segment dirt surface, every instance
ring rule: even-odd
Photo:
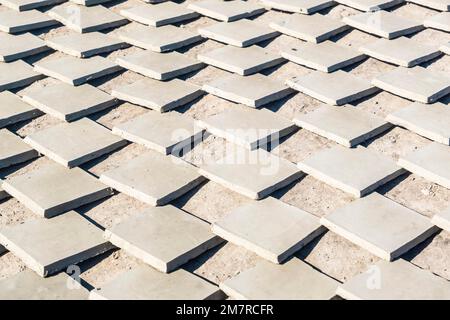
[[[319,270],[340,281],[344,281],[365,270],[378,259],[367,251],[328,231],[321,237],[296,254]],[[413,174],[405,174],[376,191],[428,217],[441,211],[450,204],[450,191]],[[307,176],[285,188],[274,193],[274,197],[320,217],[354,200],[352,196]],[[183,267],[216,284],[255,265],[260,258],[245,249],[227,243],[205,253]],[[238,206],[250,200],[213,182],[206,182],[172,203],[174,205],[208,222],[216,221]],[[450,280],[450,233],[443,231],[403,256],[413,263]],[[108,228],[125,218],[145,208],[145,204],[125,195],[117,193],[110,197],[76,210],[104,228]],[[81,264],[82,276],[88,286],[98,287],[141,262],[118,249]],[[397,160],[402,155],[430,143],[430,141],[404,129],[396,127],[364,144],[369,148]],[[284,139],[272,152],[292,162],[297,162],[318,151],[332,147],[336,143],[301,129]],[[107,170],[118,166],[145,152],[145,148],[132,143],[117,151],[86,164],[81,167],[97,177]],[[319,107],[322,103],[299,92],[266,107],[290,120],[298,113],[307,113]],[[228,108],[237,108],[234,103],[206,94],[194,102],[176,110],[196,119],[203,119]],[[382,117],[407,105],[411,102],[384,91],[354,104],[362,109]],[[125,103],[121,105],[88,117],[109,128],[146,112],[145,108]],[[39,218],[14,199],[8,199],[0,203],[0,226],[17,224],[27,220]],[[218,158],[225,144],[223,139],[210,136],[182,158],[196,166],[204,157]],[[371,79],[379,74],[392,70],[395,66],[370,58],[345,70],[362,78]],[[141,75],[128,71],[90,82],[108,93],[114,88],[143,79]],[[57,119],[45,115],[30,121],[8,128],[23,137],[61,122]],[[307,68],[288,62],[263,72],[271,78],[282,80],[312,72]],[[333,39],[338,43],[356,48],[365,43],[372,41],[377,37],[353,29]],[[24,269],[24,264],[10,253],[0,254],[0,280]],[[200,85],[228,73],[210,66],[184,77],[187,81]],[[450,33],[428,29],[410,37],[436,46],[450,40]],[[38,169],[51,160],[42,157],[29,163],[0,171],[0,179]],[[435,11],[412,4],[405,4],[392,10],[402,16],[419,19],[432,15]],[[205,41],[179,51],[191,57],[224,45],[211,40]],[[285,36],[281,36],[261,45],[276,54],[280,49],[301,41]],[[432,70],[450,73],[450,56],[442,56],[424,65]],[[359,11],[340,5],[321,13],[337,19],[358,13]],[[198,27],[216,23],[212,19],[201,17],[182,26],[189,30],[196,31]],[[265,24],[287,13],[270,11],[255,18],[256,22]],[[36,33],[44,39],[69,32],[65,26]],[[114,12],[141,2],[137,0],[106,3]],[[130,47],[104,56],[111,60],[141,49]],[[31,63],[64,55],[54,52],[26,60]],[[43,79],[32,86],[42,86],[56,80]],[[20,96],[24,90],[18,90]]]

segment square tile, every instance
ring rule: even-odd
[[[71,3],[67,3],[54,7],[48,11],[48,15],[66,26],[70,29],[74,30],[80,33],[84,33],[117,27],[128,23],[128,20],[101,5],[90,7],[82,6]]]
[[[379,91],[379,89],[372,85],[368,80],[356,77],[352,74],[339,70],[330,74],[329,74],[318,71],[310,73],[306,75],[292,78],[286,81],[287,85],[294,89],[310,96],[325,103],[332,105],[343,105],[373,94]]]
[[[38,37],[31,34],[27,33],[20,35],[12,35],[5,33],[0,33],[0,61],[5,62],[9,62],[30,56],[43,52],[50,50],[46,45],[45,42]]]
[[[145,146],[146,147],[162,153],[166,155],[172,153],[177,153],[187,147],[190,147],[192,143],[201,140],[203,135],[203,130],[195,124],[194,120],[188,116],[180,114],[176,112],[170,112],[162,114],[157,112],[149,112],[118,125],[113,128],[112,132],[128,140]]]
[[[115,34],[118,38],[134,46],[157,52],[163,52],[172,51],[193,44],[202,40],[202,38],[199,34],[177,27],[170,25],[159,27],[144,26],[138,23],[132,23],[118,30]]]
[[[409,2],[415,3],[426,7],[427,7],[442,11],[450,11],[450,4],[448,0],[413,0]]]
[[[275,31],[268,27],[246,19],[233,22],[222,22],[198,29],[198,31],[203,37],[212,39],[221,42],[239,47],[246,47],[278,36],[279,32]]]
[[[314,133],[329,139],[347,147],[353,147],[369,139],[378,135],[392,127],[392,125],[383,119],[377,116],[350,105],[338,107],[334,106],[324,105],[319,108],[311,112],[297,116],[293,120],[296,125]]]
[[[63,2],[66,0],[0,0],[0,4],[1,4],[6,7],[13,9],[17,11],[25,11],[34,9],[47,6],[55,5]]]
[[[361,46],[359,50],[365,54],[379,60],[405,67],[411,67],[433,59],[441,55],[438,48],[420,43],[405,37],[398,37],[400,38],[389,40],[382,38],[370,43]]]
[[[449,146],[433,142],[428,145],[417,150],[399,159],[398,164],[402,167],[411,172],[428,180],[438,184],[450,190],[450,150]]]
[[[382,185],[394,179],[405,172],[402,168],[397,165],[393,160],[383,155],[360,146],[354,149],[345,148],[341,146],[336,146],[332,148],[323,150],[307,158],[298,165],[301,170],[319,180],[334,187],[349,193],[358,198],[370,193]]]
[[[166,2],[158,4],[150,5],[145,4],[132,7],[128,9],[124,9],[120,11],[121,15],[131,20],[147,25],[157,27],[169,24],[172,24],[191,19],[197,18],[199,14],[189,9],[183,4],[179,4],[172,2]]]
[[[233,148],[227,148],[226,153],[218,160],[214,162],[206,162],[201,164],[199,172],[205,177],[229,189],[252,199],[258,200],[264,198],[273,192],[286,186],[302,177],[303,173],[292,163],[282,158],[261,149],[252,151],[235,145]]]
[[[337,0],[338,3],[341,4],[354,8],[361,11],[372,12],[379,10],[382,10],[390,8],[398,5],[403,3],[405,1],[403,0]]]
[[[363,60],[367,57],[363,54],[349,47],[336,44],[330,41],[327,41],[317,44],[306,42],[291,46],[281,51],[281,55],[285,58],[293,62],[307,67],[325,72],[332,72],[343,68]]]
[[[169,274],[162,273],[147,266],[141,266],[134,269],[126,271],[110,282],[98,289],[95,289],[90,292],[90,300],[188,300],[202,300],[217,299],[222,297],[220,289],[199,277],[182,269],[173,272]]]
[[[251,3],[244,1],[231,1],[209,0],[204,0],[198,1],[189,4],[188,9],[195,11],[200,14],[214,19],[222,21],[229,22],[235,21],[244,18],[248,18],[262,13],[266,11],[265,8],[255,3]]]
[[[292,15],[287,15],[270,23],[270,27],[284,34],[310,42],[320,43],[351,28],[339,20],[318,14],[308,15],[294,14]]]
[[[449,208],[433,216],[431,220],[432,223],[442,229],[447,230],[445,231],[450,231],[450,206]]]
[[[443,144],[450,145],[450,128],[448,125],[450,122],[450,106],[438,102],[431,105],[426,105],[419,103],[415,103],[405,108],[400,109],[400,110],[390,114],[386,118],[386,120],[395,125],[401,126],[407,129],[427,138]]]
[[[42,112],[30,105],[26,103],[18,96],[8,91],[3,91],[5,92],[0,92],[0,128],[2,128],[10,125],[16,123],[32,119],[41,115],[42,115]]]
[[[435,15],[428,18],[424,21],[424,26],[430,28],[441,30],[448,32],[450,32],[450,12],[442,12],[440,13]]]
[[[0,92],[5,90],[9,90],[26,86],[44,77],[43,75],[39,73],[34,71],[32,66],[21,60],[18,60],[13,62],[7,63],[0,63]]]
[[[168,80],[179,76],[188,73],[198,70],[204,67],[203,63],[195,59],[186,56],[178,52],[162,53],[153,52],[153,51],[144,50],[136,53],[117,58],[116,63],[125,68],[144,75],[151,78],[159,80]]]
[[[284,203],[281,201],[270,197],[260,201],[255,201],[249,204],[236,208],[220,220],[212,225],[212,231],[217,235],[230,242],[243,247],[274,263],[278,264],[283,262],[310,242],[319,235],[325,232],[325,228],[320,225],[318,218],[300,209]]]
[[[215,79],[208,83],[203,85],[203,90],[209,93],[237,103],[241,103],[250,107],[257,108],[272,102],[283,98],[293,93],[294,91],[283,83],[279,81],[270,78],[261,74],[256,74],[244,77],[236,74],[232,74]]]
[[[122,68],[118,65],[105,58],[99,56],[95,56],[87,59],[81,59],[71,56],[66,56],[64,57],[56,58],[37,62],[34,66],[35,71],[57,79],[69,84],[77,86],[92,80],[98,78],[120,71]]]
[[[18,257],[31,269],[43,278],[64,269],[70,265],[78,263],[98,255],[112,249],[112,245],[102,238],[102,230],[74,211],[70,211],[65,214],[49,220],[38,219],[29,221],[18,225],[4,227],[0,228],[0,242],[11,252]]]
[[[405,68],[399,67],[389,72],[380,75],[372,80],[372,84],[379,88],[404,98],[428,104],[433,103],[450,93],[450,76],[442,72],[432,71],[419,66],[412,68]]]
[[[450,288],[449,281],[436,275],[429,271],[420,268],[404,260],[400,259],[393,262],[387,262],[382,260],[371,266],[367,271],[352,278],[340,286],[337,290],[338,295],[348,300],[446,300],[450,299]],[[374,282],[374,273],[379,276],[379,283]]]
[[[101,175],[100,180],[106,184],[119,191],[143,202],[155,206],[161,206],[166,204],[179,197],[203,182],[204,178],[200,175],[194,167],[180,159],[173,156],[166,156],[154,151],[150,151],[129,161],[125,164],[119,167],[106,172]]]
[[[46,40],[47,45],[56,50],[79,58],[84,58],[121,49],[127,46],[124,42],[115,39],[109,36],[99,32],[94,32],[85,34],[71,33],[61,36],[57,36],[50,39]]]
[[[344,17],[343,22],[357,29],[359,29],[365,32],[389,39],[393,39],[402,36],[417,32],[424,28],[420,22],[408,19],[390,12],[379,10],[380,11],[362,13],[352,16]]]
[[[266,109],[256,110],[243,107],[240,108],[236,107],[217,114],[203,120],[198,120],[197,124],[212,134],[223,138],[231,142],[249,149],[253,150],[259,147],[265,147],[272,142],[279,143],[279,139],[297,130],[296,126],[289,120],[273,112]]]
[[[113,106],[117,104],[116,99],[104,92],[88,84],[81,85],[76,87],[62,82],[50,84],[44,86],[35,86],[24,91],[23,96],[24,101],[48,114],[61,120],[69,122],[100,111]]]
[[[221,69],[236,73],[245,76],[259,72],[262,70],[278,65],[286,60],[279,55],[273,54],[262,48],[257,46],[252,46],[245,48],[241,48],[229,45],[204,53],[197,55],[198,60]]]
[[[329,0],[261,0],[261,3],[265,6],[269,8],[290,12],[306,14],[311,14],[326,8],[333,6],[336,2]]]
[[[0,12],[0,31],[11,33],[19,33],[33,30],[53,26],[59,23],[46,14],[40,12],[36,10],[25,11],[23,12],[19,12],[12,10],[4,10]]]
[[[162,207],[150,208],[127,219],[117,224],[110,229],[106,230],[104,236],[106,239],[116,246],[162,272],[168,273],[176,269],[190,260],[225,241],[211,232],[209,224],[171,205]]]
[[[450,55],[450,42],[447,43],[442,45],[442,46],[438,49],[442,52],[448,55]]]
[[[388,261],[392,261],[428,238],[438,231],[437,227],[433,226],[428,218],[377,193],[372,194],[357,200],[321,218],[321,223],[330,230],[381,258]]]
[[[40,215],[46,218],[50,218],[89,203],[93,202],[111,195],[112,190],[84,171],[78,168],[68,169],[56,163],[52,163],[28,173],[5,180],[2,186],[4,190],[19,201],[26,207],[35,213]]]
[[[45,278],[40,277],[30,270],[26,270],[18,273],[1,281],[0,282],[0,299],[3,300],[87,300],[89,295],[89,291],[77,283],[69,276],[63,272],[51,277]],[[70,288],[67,284],[73,282],[74,287]]]
[[[204,94],[198,86],[182,80],[176,79],[166,82],[150,79],[144,79],[112,90],[112,95],[117,98],[126,101],[152,109],[161,112],[166,112],[186,104],[196,99]]]
[[[27,136],[24,141],[40,153],[55,161],[69,168],[75,167],[113,151],[125,145],[127,142],[112,134],[110,130],[87,118],[84,118],[71,123],[64,123],[39,131]]]
[[[6,129],[0,129],[0,168],[5,168],[16,164],[25,162],[34,158],[38,157],[38,153],[32,148],[25,143],[22,139]]]
[[[234,277],[220,284],[220,288],[229,296],[235,299],[256,300],[329,300],[335,296],[335,292],[339,283],[337,281],[318,271],[309,265],[296,258],[294,258],[282,265],[278,265],[264,261],[260,263],[255,267],[245,271]]]

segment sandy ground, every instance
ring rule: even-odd
[[[343,281],[365,270],[379,259],[365,250],[328,231],[321,237],[297,253],[297,256],[339,281]],[[405,174],[377,190],[389,198],[430,217],[450,204],[450,191],[412,174]],[[354,200],[352,196],[307,176],[272,195],[319,217]],[[205,253],[183,267],[216,284],[253,266],[261,259],[243,248],[227,243]],[[176,206],[208,222],[216,221],[234,208],[250,200],[213,182],[206,182],[172,203]],[[442,231],[402,257],[418,265],[450,280],[450,233]],[[142,263],[120,250],[115,250],[81,264],[82,276],[88,287],[98,287],[121,273]],[[76,209],[103,228],[107,228],[147,206],[123,194],[116,194],[104,200]],[[396,127],[364,144],[368,147],[395,159],[415,149],[430,143],[430,141],[406,130]],[[331,141],[304,130],[299,130],[284,139],[272,152],[292,162],[298,162],[311,154],[334,145]],[[81,166],[96,176],[145,152],[145,148],[134,144],[130,144],[117,151]],[[229,108],[237,108],[235,104],[206,94],[195,102],[176,110],[196,119],[203,119]],[[408,100],[383,92],[354,103],[360,108],[382,117],[409,104]],[[316,100],[299,93],[267,106],[271,110],[290,119],[298,113],[306,113],[316,109],[321,104]],[[89,117],[109,128],[146,112],[144,108],[126,103]],[[13,198],[0,202],[0,226],[11,225],[38,218]],[[222,139],[209,136],[199,145],[183,157],[188,163],[198,164],[206,154],[213,158],[219,155],[225,144]],[[395,66],[370,58],[345,70],[360,77],[371,79],[381,73],[392,70]],[[93,81],[92,84],[107,92],[116,87],[142,79],[140,75],[127,71],[116,75]],[[31,121],[9,127],[22,137],[59,123],[57,119],[45,115]],[[310,73],[310,69],[288,62],[277,67],[262,72],[272,78],[284,81],[290,77]],[[353,29],[333,39],[338,43],[356,48],[365,43],[375,40],[374,36]],[[0,254],[0,279],[24,270],[24,265],[10,253]],[[427,29],[411,37],[432,45],[438,45],[450,40],[450,34],[436,30]],[[227,72],[211,67],[207,67],[183,78],[190,82],[201,85]],[[407,4],[393,9],[399,15],[421,20],[436,12],[413,4]],[[0,172],[0,179],[32,170],[37,170],[50,160],[42,157],[34,161]],[[210,40],[205,41],[179,51],[191,57],[224,45]],[[286,36],[282,36],[261,45],[275,54],[282,48],[300,41]],[[435,71],[450,72],[450,56],[442,56],[423,66]],[[321,13],[339,19],[359,12],[340,4]],[[215,23],[212,19],[202,17],[181,26],[189,30]],[[255,21],[265,24],[287,13],[270,11],[255,18]],[[36,33],[43,39],[69,32],[65,26]],[[114,2],[107,4],[114,12],[141,2],[136,0]],[[141,49],[131,47],[106,55],[109,60]],[[55,52],[27,59],[30,63],[63,55]],[[43,79],[32,86],[43,86],[54,80]]]

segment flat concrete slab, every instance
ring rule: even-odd
[[[122,69],[120,66],[103,57],[96,56],[86,59],[81,59],[71,56],[67,56],[49,60],[37,62],[34,66],[35,71],[57,79],[72,85],[77,86],[97,78],[105,76],[116,72]]]
[[[130,44],[141,48],[158,52],[164,52],[171,51],[193,44],[202,40],[202,38],[199,34],[177,27],[170,25],[159,27],[146,26],[136,23],[132,23],[118,30],[115,35],[120,39]]]
[[[450,231],[450,206],[448,209],[433,216],[431,220],[432,223],[442,229],[447,230],[445,231]]]
[[[102,230],[74,211],[71,211],[49,220],[38,219],[29,221],[18,225],[4,227],[0,228],[0,242],[7,249],[22,260],[27,266],[43,278],[66,268],[70,265],[78,263],[112,249],[112,245],[102,238]]]
[[[33,106],[52,116],[64,121],[70,122],[88,115],[105,109],[113,106],[117,104],[117,100],[113,97],[102,91],[88,84],[81,85],[77,87],[61,82],[60,83],[50,84],[43,86],[37,86],[26,90],[23,94],[23,100]]]
[[[298,164],[299,168],[304,172],[325,183],[349,193],[358,198],[370,193],[382,185],[404,173],[404,170],[388,157],[360,146],[354,149],[345,148],[341,146],[335,146],[335,147],[321,151],[307,158],[302,162]]]
[[[212,231],[217,235],[230,242],[243,247],[274,263],[278,264],[283,262],[310,242],[315,238],[326,231],[320,224],[318,218],[300,209],[284,203],[281,201],[270,197],[263,200],[251,203],[237,208],[220,220],[212,225]]]
[[[334,1],[326,0],[262,0],[261,3],[266,7],[283,11],[290,12],[306,14],[311,14],[326,8],[333,6],[335,3]]]
[[[201,36],[221,42],[239,47],[246,47],[270,39],[277,37],[280,33],[268,27],[246,19],[233,22],[222,22],[198,29]]]
[[[195,124],[194,120],[188,116],[175,112],[170,112],[162,114],[157,112],[148,112],[129,121],[118,125],[113,128],[112,132],[127,140],[143,145],[146,147],[162,153],[166,155],[172,153],[176,154],[184,148],[191,146],[191,144],[202,139],[203,134],[203,130]]]
[[[392,261],[428,238],[438,231],[438,228],[433,225],[428,218],[385,197],[377,193],[373,193],[363,198],[355,201],[321,218],[321,223],[330,230],[361,247],[369,251],[373,254],[388,261]]]
[[[350,105],[338,107],[334,106],[324,105],[319,108],[311,112],[297,116],[293,120],[295,124],[303,128],[347,147],[353,147],[369,139],[378,135],[392,127],[392,125],[383,119],[370,113],[364,111]]]
[[[176,79],[166,82],[150,79],[144,79],[122,87],[116,88],[112,90],[112,95],[117,98],[126,101],[152,109],[161,112],[166,112],[186,104],[196,99],[204,94],[198,86],[182,80]]]
[[[450,42],[447,43],[442,45],[442,46],[438,49],[442,52],[448,55],[450,55]]]
[[[444,104],[438,102],[431,105],[426,105],[419,103],[415,103],[394,113],[389,114],[386,118],[386,120],[393,124],[404,127],[409,130],[435,141],[443,144],[450,145],[450,129],[448,125],[450,122],[450,107]]]
[[[56,163],[52,163],[31,172],[5,180],[2,186],[4,190],[19,201],[30,210],[46,218],[50,218],[89,203],[99,200],[112,194],[112,190],[92,176],[79,168],[68,169]]]
[[[75,167],[113,151],[127,144],[126,141],[112,134],[110,130],[87,118],[84,118],[71,123],[64,123],[30,134],[23,140],[40,153],[45,155],[49,158],[69,168]]]
[[[241,273],[233,278],[226,281],[220,284],[220,288],[229,296],[235,299],[256,300],[328,300],[334,297],[339,283],[335,280],[320,272],[295,257],[282,265],[278,265],[264,261],[260,263],[255,267]]]
[[[54,19],[60,22],[69,28],[80,33],[84,33],[117,27],[128,23],[128,20],[101,5],[90,7],[83,6],[71,3],[67,3],[54,7],[48,11],[48,15]],[[74,19],[74,16],[78,18]]]
[[[34,9],[47,6],[55,5],[63,2],[66,0],[0,0],[0,4],[4,6],[12,9],[18,11],[25,11]]]
[[[398,164],[405,169],[426,179],[443,186],[448,189],[450,189],[450,151],[448,146],[434,142],[399,159]]]
[[[110,282],[98,289],[91,290],[90,297],[91,300],[186,300],[200,300],[217,299],[223,296],[218,287],[187,271],[181,269],[168,274],[162,273],[148,266],[141,266],[134,269],[126,271]]]
[[[5,62],[9,62],[44,52],[49,50],[44,41],[40,39],[40,38],[29,33],[27,33],[20,35],[12,35],[5,33],[0,33],[0,61]]]
[[[223,138],[231,142],[252,150],[269,145],[272,142],[280,143],[279,139],[297,130],[296,126],[289,120],[273,112],[266,109],[257,110],[248,108],[231,108],[223,112],[202,120],[197,121],[198,125],[212,134]]]
[[[293,182],[301,178],[303,174],[294,164],[286,160],[261,149],[250,151],[245,148],[234,146],[234,148],[228,148],[222,158],[215,162],[205,163],[200,166],[199,172],[208,179],[217,183],[227,188],[252,199],[258,200],[264,198],[273,192],[288,185]]]
[[[198,60],[221,69],[236,73],[245,76],[259,72],[262,70],[278,65],[286,60],[279,55],[273,54],[262,48],[257,46],[252,46],[245,48],[241,48],[229,45],[204,53],[197,55]]]
[[[382,38],[370,43],[361,46],[359,50],[365,54],[379,60],[405,67],[412,67],[435,58],[441,55],[437,47],[426,45],[423,44],[405,37],[398,37],[400,38],[389,40]]]
[[[18,12],[14,10],[4,10],[0,12],[0,31],[8,33],[19,33],[33,30],[53,26],[59,23],[46,14],[40,12],[36,10],[32,10],[23,12]]]
[[[124,48],[128,45],[121,41],[99,32],[93,32],[85,34],[71,33],[66,35],[53,37],[53,38],[46,40],[48,46],[58,51],[80,58],[87,58],[98,54],[111,52],[120,49]]]
[[[369,270],[352,278],[340,286],[337,290],[338,295],[348,300],[448,300],[450,297],[450,286],[449,281],[436,275],[429,271],[420,268],[404,260],[400,259],[393,262],[388,262],[381,260],[369,268]]]
[[[292,46],[281,51],[281,55],[285,58],[295,63],[306,66],[310,68],[326,72],[333,72],[363,60],[367,56],[349,47],[336,44],[330,41],[326,41],[319,44],[310,43],[308,42],[300,43],[294,46]]]
[[[157,80],[168,80],[187,73],[193,72],[202,68],[206,65],[197,60],[186,56],[177,52],[161,53],[145,50],[118,58],[117,57],[116,63],[125,68]]]
[[[304,76],[296,77],[287,80],[287,85],[294,89],[310,96],[316,99],[331,105],[343,105],[370,95],[379,91],[379,89],[372,85],[368,80],[356,77],[352,74],[339,70],[330,74],[317,71]]]
[[[166,204],[179,197],[203,182],[204,178],[198,173],[194,167],[180,159],[173,156],[166,156],[154,151],[149,151],[129,161],[125,164],[119,167],[106,172],[101,175],[100,180],[115,189],[148,204],[155,206],[161,206]]]
[[[69,0],[72,2],[80,5],[87,6],[91,6],[99,4],[106,3],[111,1],[113,0]]]
[[[8,91],[0,92],[0,128],[2,128],[10,125],[16,123],[32,119],[41,115],[42,115],[42,112],[30,105],[26,103],[18,96]]]
[[[189,4],[188,9],[195,11],[200,14],[221,21],[230,22],[245,18],[248,18],[262,13],[266,11],[264,7],[258,4],[254,3],[250,3],[243,1],[234,1],[230,2],[217,0],[202,0]]]
[[[39,73],[34,71],[32,66],[21,60],[18,60],[13,62],[7,63],[0,63],[0,92],[5,90],[9,90],[26,86],[44,77],[43,75]]]
[[[405,98],[416,101],[429,104],[435,102],[446,95],[450,93],[450,75],[437,71],[432,71],[422,67],[417,66],[413,68],[404,68],[400,67],[386,73],[380,75],[372,80],[372,84],[384,90]]]
[[[282,19],[278,19],[270,23],[270,27],[284,34],[307,41],[315,43],[320,43],[332,37],[351,28],[339,20],[324,16],[320,14],[308,15],[295,14],[293,15],[284,16]]]
[[[411,2],[424,6],[438,10],[443,11],[450,11],[450,4],[448,0],[412,0]]]
[[[171,205],[168,205],[163,207],[151,208],[135,215],[105,231],[104,238],[125,251],[153,267],[162,272],[168,273],[212,248],[225,241],[211,232],[209,224]]]
[[[0,281],[0,299],[3,300],[87,300],[89,295],[89,291],[80,285],[73,279],[63,272],[48,278],[43,279],[30,270],[26,270]],[[72,284],[71,288],[68,284]]]
[[[37,157],[38,153],[32,148],[25,143],[22,139],[6,129],[0,129],[0,168],[4,168],[20,163],[22,163]]]
[[[423,29],[423,25],[419,22],[405,18],[394,13],[381,10],[373,12],[367,12],[355,15],[344,17],[343,22],[357,29],[359,29],[365,32],[389,39],[393,39],[402,36],[417,32]]]
[[[131,20],[147,25],[157,27],[169,24],[172,24],[187,20],[193,19],[199,17],[199,14],[189,9],[183,4],[179,4],[172,2],[165,2],[159,4],[149,5],[145,4],[132,7],[128,9],[124,9],[120,11],[121,15]]]
[[[384,10],[392,7],[402,3],[405,1],[403,0],[337,0],[338,3],[341,4],[354,8],[361,11],[371,12],[379,10]]]
[[[438,29],[443,31],[450,32],[450,12],[442,12],[440,13],[435,15],[428,18],[424,21],[424,26],[430,28]]]
[[[208,83],[203,85],[202,89],[209,93],[237,103],[241,103],[250,107],[257,108],[272,102],[283,98],[293,93],[294,91],[283,83],[279,81],[270,78],[261,74],[256,74],[244,77],[236,74],[232,74],[215,79]]]

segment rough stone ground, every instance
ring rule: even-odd
[[[342,282],[365,270],[379,259],[365,250],[328,231],[296,254],[321,271]],[[378,189],[381,194],[429,217],[445,209],[450,203],[450,190],[430,182],[413,174],[400,177]],[[327,185],[309,176],[307,176],[272,195],[277,198],[320,217],[354,200],[352,196]],[[217,284],[254,266],[261,258],[240,247],[227,243],[211,250],[183,267]],[[216,221],[229,211],[250,200],[213,182],[207,182],[172,203],[208,222]],[[450,280],[450,232],[442,231],[413,249],[402,257],[421,267]],[[118,249],[83,263],[81,276],[90,287],[99,287],[126,270],[142,263]],[[111,197],[76,210],[106,228],[146,206],[142,203],[123,194],[118,193]],[[365,143],[368,148],[396,159],[431,142],[403,128],[395,127],[387,132]],[[292,162],[297,162],[320,150],[332,147],[336,143],[301,129],[283,139],[283,143],[271,151]],[[145,148],[132,143],[117,151],[85,164],[81,167],[97,176],[143,153]],[[206,95],[194,102],[176,110],[197,119],[203,119],[235,106],[231,103],[211,95]],[[409,101],[386,92],[382,92],[357,103],[360,108],[381,117],[408,105]],[[292,119],[295,114],[315,110],[321,102],[300,93],[271,104],[268,108],[279,114]],[[88,117],[109,128],[146,112],[144,108],[126,103]],[[29,219],[38,219],[35,215],[13,198],[0,202],[0,226],[18,224]],[[223,139],[210,136],[184,157],[195,165],[204,157],[218,157],[225,144]],[[392,70],[395,66],[370,58],[344,70],[363,78],[372,79],[379,74]],[[31,121],[14,125],[8,128],[22,137],[62,122],[48,115],[44,115]],[[271,78],[284,81],[291,76],[307,75],[313,70],[289,62],[261,72]],[[133,82],[144,77],[129,71],[113,76],[95,80],[90,83],[109,93],[113,88]],[[376,37],[354,29],[333,38],[337,43],[357,48],[362,44],[376,39]],[[404,17],[423,20],[437,12],[414,4],[407,3],[390,10]],[[0,280],[24,269],[24,264],[8,251],[0,256]],[[426,29],[413,35],[413,39],[432,45],[442,45],[450,40],[450,34],[439,30]],[[200,71],[181,77],[200,86],[228,73],[209,66]],[[39,167],[52,160],[43,157],[27,163],[0,171],[0,178],[17,175]],[[200,43],[177,51],[194,58],[199,54],[224,45],[212,40],[205,40]],[[275,53],[299,40],[283,35],[261,44],[264,48]],[[422,65],[431,70],[450,73],[450,56],[444,55]],[[320,12],[337,19],[359,12],[341,4]],[[193,31],[217,22],[205,17],[201,17],[182,25],[187,29]],[[104,5],[116,12],[142,2],[136,0],[108,2]],[[43,39],[68,33],[69,29],[64,26],[34,33]],[[285,13],[271,10],[253,19],[266,24]],[[133,47],[103,55],[110,60],[140,50]],[[64,55],[57,52],[24,59],[30,63]],[[48,83],[56,80],[45,78],[38,83]],[[448,105],[450,101],[448,95],[443,101]]]

